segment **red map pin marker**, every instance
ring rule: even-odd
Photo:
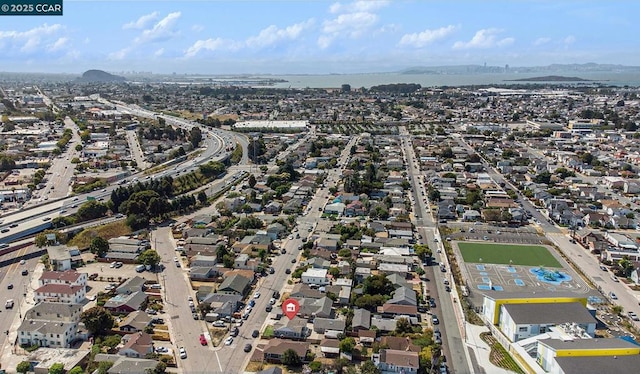
[[[290,298],[286,300],[285,300],[282,305],[282,309],[284,313],[290,320],[294,318],[297,314],[300,308],[300,306],[297,300]]]

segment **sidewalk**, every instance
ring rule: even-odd
[[[475,325],[469,323],[465,323],[465,328],[466,340],[465,345],[468,349],[473,369],[475,374],[479,374],[483,373],[490,374],[508,374],[512,372],[494,365],[490,362],[489,356],[490,354],[490,349],[486,342],[483,341],[480,337],[481,333],[489,331],[487,327]]]

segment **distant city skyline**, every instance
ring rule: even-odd
[[[89,68],[114,72],[127,71],[143,71],[161,74],[314,74],[391,72],[415,66],[436,66],[451,65],[532,66],[594,62],[603,64],[640,65],[639,25],[635,18],[640,12],[640,3],[631,1],[572,1],[566,0],[478,1],[430,0],[418,1],[275,1],[261,0],[143,1],[125,0],[121,1],[65,0],[63,16],[4,16],[0,25],[0,71],[11,72],[81,73]]]

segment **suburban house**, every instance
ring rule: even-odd
[[[248,290],[251,284],[251,280],[245,277],[238,274],[234,274],[226,278],[225,278],[218,288],[217,292],[224,294],[233,294],[237,295],[244,296]]]
[[[303,342],[296,342],[280,339],[271,339],[263,350],[263,357],[265,362],[281,363],[284,352],[290,349],[294,351],[303,362],[307,362],[306,356],[309,349],[309,343]]]
[[[292,319],[287,319],[287,323],[277,323],[274,327],[274,336],[280,338],[284,338],[298,340],[303,340],[310,335],[310,331],[306,328],[307,320],[299,317],[295,317]]]
[[[301,278],[301,282],[305,284],[326,285],[330,283],[328,276],[328,270],[323,268],[310,268],[302,273]]]
[[[119,294],[111,298],[105,302],[104,307],[108,310],[113,313],[130,313],[137,310],[141,310],[147,301],[147,295],[143,292],[134,292],[130,294]]]
[[[139,358],[143,358],[154,351],[152,338],[149,334],[142,332],[136,332],[136,333],[125,335],[122,339],[120,347],[119,345],[118,355],[129,357]]]
[[[144,311],[136,310],[136,311],[129,313],[125,319],[119,323],[118,327],[120,331],[127,332],[136,332],[143,331],[146,327],[151,325],[152,318],[146,313]]]
[[[25,317],[17,331],[18,340],[20,345],[60,348],[69,348],[74,341],[86,338],[85,334],[80,332],[79,323],[82,310],[82,305],[78,304],[66,304],[55,302],[44,301],[37,304],[25,313]]]
[[[128,279],[118,287],[116,289],[116,294],[130,294],[135,292],[139,292],[144,290],[144,285],[146,281],[143,277],[135,276]]]
[[[50,301],[71,304],[79,304],[85,299],[86,291],[84,286],[61,284],[45,284],[34,291],[34,299],[36,304],[45,301]]]
[[[395,350],[389,349],[381,349],[379,354],[373,354],[372,359],[375,365],[380,369],[383,374],[392,373],[414,374],[417,373],[419,365],[419,357],[417,352]]]

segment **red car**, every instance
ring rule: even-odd
[[[201,345],[206,346],[208,344],[206,339],[204,335],[205,334],[200,334],[200,337],[199,337]]]

